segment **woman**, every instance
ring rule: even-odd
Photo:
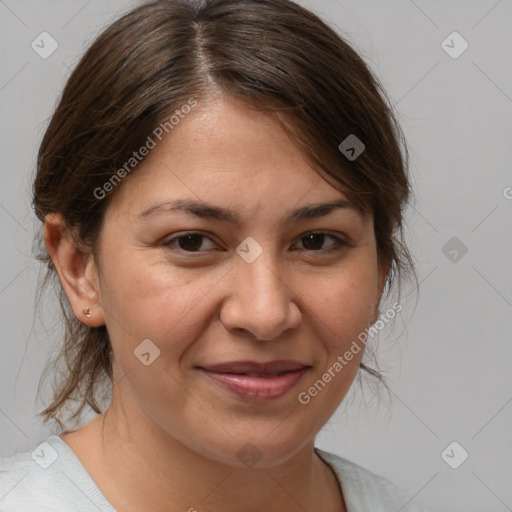
[[[1,461],[2,511],[58,510],[181,511],[418,511],[392,483],[343,458],[314,447],[315,436],[340,404],[360,369],[379,378],[378,373],[362,362],[368,330],[379,318],[381,301],[404,272],[414,272],[407,250],[401,241],[402,213],[409,197],[405,150],[393,116],[376,79],[352,48],[316,16],[288,0],[160,0],[137,7],[107,28],[85,54],[68,81],[41,144],[34,188],[34,210],[42,222],[49,279],[57,275],[67,327],[62,355],[69,371],[42,416],[59,423],[69,401],[80,401],[72,420],[88,405],[99,415],[83,426],[54,435],[33,450]],[[102,411],[100,390],[111,403]]]

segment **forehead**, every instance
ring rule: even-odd
[[[278,123],[272,115],[254,109],[239,101],[224,97],[199,104],[194,110],[184,117],[163,137],[123,183],[115,198],[116,203],[133,214],[140,214],[142,209],[169,200],[186,199],[226,205],[230,209],[255,213],[270,205],[289,208],[304,201],[315,202],[347,199],[340,186],[326,179],[318,173]]]

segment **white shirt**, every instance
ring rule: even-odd
[[[116,512],[112,505],[106,499],[69,446],[58,435],[53,435],[29,452],[19,453],[7,458],[0,459],[0,512]],[[348,512],[422,512],[394,484],[356,464],[331,453],[315,448],[316,453],[333,469],[341,486]]]

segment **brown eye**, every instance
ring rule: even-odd
[[[200,253],[212,248],[208,247],[201,249],[205,241],[210,241],[214,246],[214,242],[207,236],[201,233],[192,232],[190,233],[186,233],[173,237],[162,242],[162,246],[167,247],[177,252],[196,252]]]
[[[182,249],[188,251],[197,251],[201,247],[202,243],[203,236],[196,234],[193,234],[184,236],[178,238],[178,246]]]
[[[336,250],[348,245],[342,240],[340,238],[330,234],[321,232],[313,232],[303,235],[300,239],[303,245],[305,251],[325,251]],[[330,239],[334,241],[334,243],[327,247],[323,247],[326,239]]]
[[[314,233],[306,236],[302,238],[303,243],[304,247],[308,250],[321,250],[325,240],[325,235],[321,233]]]

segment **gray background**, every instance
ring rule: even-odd
[[[380,2],[376,0],[302,1],[347,35],[381,79],[396,107],[409,144],[416,201],[408,216],[408,240],[418,266],[420,293],[417,302],[409,295],[403,314],[393,328],[381,331],[379,359],[391,389],[391,402],[383,395],[379,405],[368,387],[354,389],[318,437],[318,446],[353,460],[403,486],[417,503],[433,511],[512,511],[512,338],[512,279],[511,260],[512,162],[512,0],[451,1],[399,0]],[[118,0],[0,1],[0,148],[0,223],[2,244],[0,271],[1,358],[0,363],[0,457],[28,450],[51,434],[34,416],[42,407],[45,393],[37,396],[39,380],[45,361],[60,342],[59,317],[52,302],[35,318],[33,299],[40,265],[32,259],[32,236],[38,225],[30,208],[30,189],[37,149],[49,116],[72,66],[99,30],[134,3]],[[60,44],[50,58],[42,59],[31,47],[31,42],[45,30]],[[440,454],[455,440],[469,453],[469,458],[457,469],[450,468]],[[455,30],[469,43],[469,48],[456,59],[447,54],[440,43]],[[460,41],[447,39],[452,52],[461,48]],[[458,447],[449,455],[456,462],[461,453]],[[455,245],[442,249],[453,236]]]

